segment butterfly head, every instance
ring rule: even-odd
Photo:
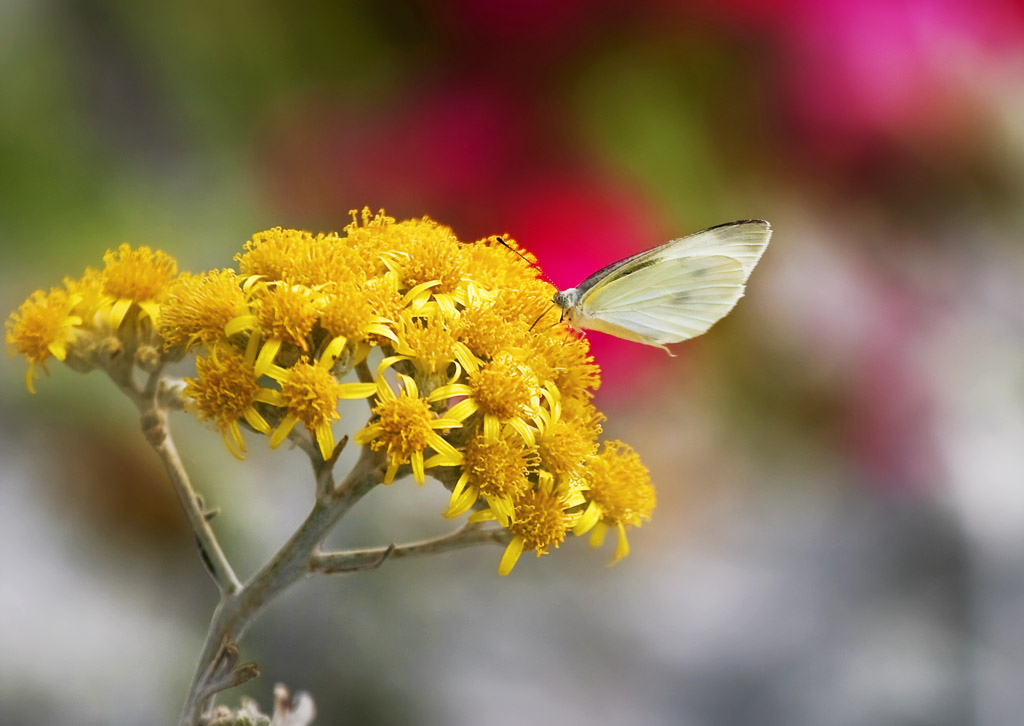
[[[580,291],[576,288],[571,288],[566,290],[557,292],[553,297],[553,301],[561,310],[561,320],[567,320],[571,326],[575,317],[576,309],[580,299],[581,295]]]

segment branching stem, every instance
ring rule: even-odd
[[[181,407],[182,383],[162,378],[159,370],[151,372],[141,387],[132,377],[130,368],[114,364],[106,368],[112,379],[139,408],[144,435],[161,459],[194,532],[202,557],[222,596],[214,612],[179,722],[183,726],[199,725],[216,693],[254,678],[260,672],[255,664],[239,664],[238,641],[267,603],[296,581],[315,574],[337,574],[374,569],[389,559],[433,554],[485,543],[507,543],[509,533],[472,524],[440,537],[398,545],[333,552],[321,552],[322,542],[341,518],[365,495],[383,481],[386,465],[384,453],[364,447],[351,472],[336,486],[333,468],[347,440],[340,440],[331,457],[325,461],[315,447],[303,447],[313,464],[317,494],[310,514],[278,552],[244,584],[234,572],[208,520],[201,501],[186,472],[169,430],[169,411]],[[370,376],[365,363],[357,366],[361,380]]]
[[[399,545],[334,552],[324,552],[314,555],[311,562],[312,571],[328,574],[336,574],[375,569],[388,560],[434,554],[486,543],[507,544],[510,536],[508,530],[502,529],[486,528],[479,525],[466,525],[458,530],[438,537]]]
[[[314,573],[311,563],[323,540],[334,526],[362,497],[383,480],[385,468],[383,454],[364,448],[352,471],[328,495],[318,499],[306,519],[272,559],[235,593],[222,593],[222,599],[213,616],[180,722],[184,726],[190,726],[198,721],[204,710],[210,694],[204,682],[204,674],[211,672],[211,664],[220,659],[225,645],[236,643],[264,606],[275,596],[300,579]]]

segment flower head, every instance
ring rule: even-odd
[[[417,483],[422,485],[425,480],[425,469],[434,466],[460,466],[463,457],[438,431],[461,427],[461,422],[453,419],[438,417],[432,410],[428,399],[420,397],[417,385],[412,378],[399,374],[401,392],[396,394],[383,374],[387,360],[377,377],[377,403],[374,407],[371,422],[356,435],[356,443],[368,443],[373,450],[386,450],[389,463],[384,482],[390,484],[401,466],[408,464]],[[429,459],[425,459],[425,451],[429,448],[437,453]]]
[[[573,490],[562,490],[553,486],[550,479],[542,479],[539,486],[520,493],[513,499],[514,519],[508,527],[512,537],[504,553],[499,566],[499,574],[506,575],[510,573],[524,551],[534,551],[538,557],[548,553],[551,547],[557,548],[571,529],[579,515],[569,512],[583,502],[580,492]]]
[[[279,383],[281,389],[275,392],[269,402],[284,409],[285,415],[271,436],[270,445],[276,447],[285,439],[297,423],[301,422],[316,441],[324,460],[330,457],[334,447],[334,438],[331,424],[340,418],[337,408],[340,399],[365,398],[373,394],[377,387],[373,384],[339,382],[330,370],[338,352],[336,345],[328,349],[314,364],[303,358],[286,368],[271,366],[267,374]]]
[[[271,392],[261,387],[250,360],[228,345],[220,345],[211,349],[206,356],[198,356],[196,360],[197,378],[187,378],[184,394],[186,409],[194,412],[201,421],[209,421],[219,430],[229,451],[238,458],[243,458],[246,450],[238,423],[243,420],[258,432],[269,433],[269,424],[256,408],[256,402],[271,400]]]
[[[649,517],[656,503],[655,491],[650,482],[649,472],[633,449],[620,441],[608,441],[600,454],[589,458],[585,470],[585,497],[588,502],[587,508],[574,530],[577,535],[593,530],[591,542],[594,546],[600,546],[607,528],[612,527],[618,531],[618,544],[614,561],[618,561],[628,554],[629,548],[625,529],[627,525],[638,526]]]
[[[6,320],[6,342],[15,351],[28,359],[29,365],[26,375],[26,386],[30,392],[35,393],[34,381],[39,368],[48,373],[45,362],[51,356],[63,361],[67,355],[67,346],[74,327],[82,323],[81,317],[71,314],[78,298],[57,287],[46,293],[39,289]]]
[[[298,262],[306,257],[313,240],[313,235],[305,231],[276,227],[256,234],[244,245],[245,251],[236,255],[242,275],[259,277],[272,281],[302,282],[298,273]]]
[[[105,267],[102,273],[103,293],[114,300],[110,313],[110,323],[113,328],[118,328],[134,303],[155,322],[158,318],[159,308],[158,301],[177,272],[176,260],[160,250],[154,251],[145,245],[134,249],[127,244],[121,244],[116,252],[108,251],[104,256]]]
[[[463,451],[462,473],[452,493],[449,507],[445,517],[456,517],[471,508],[481,496],[502,526],[508,526],[514,515],[514,498],[524,493],[533,486],[529,478],[538,462],[535,447],[527,446],[519,437],[501,436],[492,440],[479,433],[468,440]]]
[[[453,406],[450,415],[461,420],[479,411],[483,414],[483,433],[490,439],[496,438],[502,424],[508,424],[520,435],[525,443],[534,444],[535,432],[529,422],[536,422],[539,416],[540,387],[533,371],[527,366],[516,359],[512,353],[503,352],[479,369],[470,372],[466,384],[451,384],[438,390],[449,397],[466,396],[466,398]]]
[[[161,308],[159,331],[166,349],[181,348],[186,349],[200,343],[209,344],[226,337],[225,328],[232,319],[248,312],[246,295],[240,285],[241,279],[234,270],[215,270],[201,275],[181,274],[167,288],[165,301]]]

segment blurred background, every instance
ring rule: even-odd
[[[268,707],[274,682],[313,693],[323,724],[682,724],[686,726],[1008,725],[1024,714],[1024,207],[1024,6],[1020,0],[621,0],[278,3],[267,0],[155,3],[6,0],[0,4],[0,302],[6,315],[33,291],[80,272],[122,241],[164,248],[192,271],[227,266],[250,234],[273,225],[337,231],[364,204],[401,218],[429,214],[468,239],[507,233],[535,252],[554,283],[567,288],[607,262],[710,225],[746,218],[769,218],[776,234],[739,307],[708,335],[676,348],[678,356],[593,334],[593,349],[606,374],[596,402],[608,416],[606,434],[636,446],[659,488],[653,521],[630,535],[634,554],[617,566],[576,540],[544,559],[524,558],[510,578],[496,576],[500,549],[475,549],[427,561],[391,562],[374,573],[304,583],[273,604],[243,640],[243,657],[260,662],[264,674],[241,690]],[[134,410],[105,379],[55,367],[33,398],[24,389],[24,359],[6,359],[0,369],[0,458],[0,723],[169,724],[176,718],[216,598],[164,473],[139,434]],[[248,575],[280,545],[308,511],[312,488],[300,453],[254,450],[243,466],[232,461],[216,435],[179,415],[180,445],[238,570]],[[369,496],[336,541],[369,546],[442,532],[443,490],[404,482]]]

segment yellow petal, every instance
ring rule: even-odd
[[[284,402],[280,391],[274,390],[272,389],[260,388],[255,395],[255,400],[261,402],[280,407],[284,406]]]
[[[385,475],[384,484],[389,484],[393,483],[395,476],[400,465],[396,457],[392,457],[390,461]]]
[[[236,422],[232,422],[222,433],[222,438],[230,454],[238,460],[245,460],[245,450],[244,441],[239,430]]]
[[[479,494],[477,487],[470,487],[457,492],[453,491],[448,510],[444,512],[442,516],[446,518],[453,518],[459,516],[469,510],[477,501]]]
[[[488,497],[487,500],[489,508],[495,515],[495,519],[504,527],[509,527],[513,520],[513,512],[511,502],[509,499],[501,497]]]
[[[264,375],[273,363],[282,345],[281,339],[271,339],[264,344],[259,353],[254,365],[254,369],[257,377]]]
[[[515,536],[509,543],[501,559],[498,572],[502,576],[508,575],[514,567],[523,551],[524,543],[524,539],[520,536]]]
[[[485,441],[496,441],[499,437],[500,428],[498,419],[492,414],[487,413],[484,417],[483,433]]]
[[[409,359],[409,356],[401,355],[392,355],[394,356],[385,357],[378,365],[377,373],[379,377],[383,374],[385,370],[400,361]]]
[[[450,319],[455,317],[457,313],[454,301],[449,295],[437,294],[434,299],[444,316]]]
[[[425,483],[425,475],[423,454],[420,450],[412,453],[410,457],[410,461],[413,477],[417,484],[422,485]]]
[[[154,325],[158,325],[160,308],[159,304],[153,301],[143,301],[138,303],[139,306],[142,310],[152,321]]]
[[[250,335],[246,343],[246,347],[243,358],[248,365],[253,365],[260,347],[261,337],[258,331],[253,331]]]
[[[316,364],[318,366],[330,369],[338,359],[347,341],[344,336],[337,336],[330,341],[324,350]]]
[[[376,334],[387,338],[398,344],[399,340],[393,331],[385,325],[377,323],[373,323],[366,327],[366,334]]]
[[[445,418],[433,419],[429,424],[432,429],[441,429],[462,428],[463,425],[461,421]]]
[[[599,522],[601,514],[601,509],[595,502],[591,501],[574,527],[573,532],[576,536],[581,536],[592,529]]]
[[[494,514],[488,509],[474,511],[467,519],[467,523],[473,524],[496,520]]]
[[[379,436],[381,432],[381,427],[378,422],[373,424],[369,424],[358,432],[355,434],[355,442],[358,444],[363,445],[371,441]]]
[[[405,295],[402,302],[407,306],[424,292],[440,284],[440,280],[432,280],[417,285],[411,288]]]
[[[618,542],[614,559],[608,564],[615,564],[629,554],[630,550],[625,530],[624,524],[620,522],[617,527],[618,529]]]
[[[453,383],[440,386],[432,391],[428,397],[428,401],[434,402],[459,396],[467,396],[471,394],[472,390],[468,385],[464,384]]]
[[[526,422],[519,418],[514,418],[509,420],[508,424],[516,431],[527,445],[532,447],[535,443],[535,438],[534,431]],[[485,428],[486,426],[486,419],[485,421]]]
[[[479,359],[474,356],[468,347],[461,342],[457,342],[454,346],[454,351],[456,359],[467,372],[475,372],[479,370],[480,364]]]
[[[226,323],[224,327],[224,333],[228,338],[238,333],[251,329],[256,325],[257,317],[251,313],[233,318]]]
[[[109,313],[109,321],[112,328],[119,328],[132,305],[132,300],[125,298],[121,298],[114,303]]]
[[[444,418],[460,422],[464,421],[472,415],[479,409],[479,405],[475,400],[466,398],[458,403],[445,412]]]
[[[251,406],[243,412],[243,416],[247,423],[255,430],[266,435],[270,432],[270,427],[268,423],[258,411]]]
[[[67,354],[66,344],[62,341],[54,341],[47,346],[47,350],[59,361],[65,361]]]
[[[366,398],[375,394],[378,390],[377,383],[364,383],[348,382],[339,384],[339,398],[344,399],[359,399]]]
[[[398,373],[397,377],[404,385],[406,393],[410,398],[418,398],[419,396],[418,387],[414,379],[404,374]]]
[[[269,443],[271,448],[277,448],[287,437],[298,421],[298,417],[293,414],[287,414],[271,435]]]
[[[432,432],[428,438],[429,446],[435,450],[440,455],[453,462],[459,462],[448,465],[458,465],[462,463],[463,456],[454,446],[437,434]]]
[[[332,429],[330,423],[324,422],[317,426],[315,432],[316,440],[322,456],[324,460],[330,459],[334,448],[334,438]]]

